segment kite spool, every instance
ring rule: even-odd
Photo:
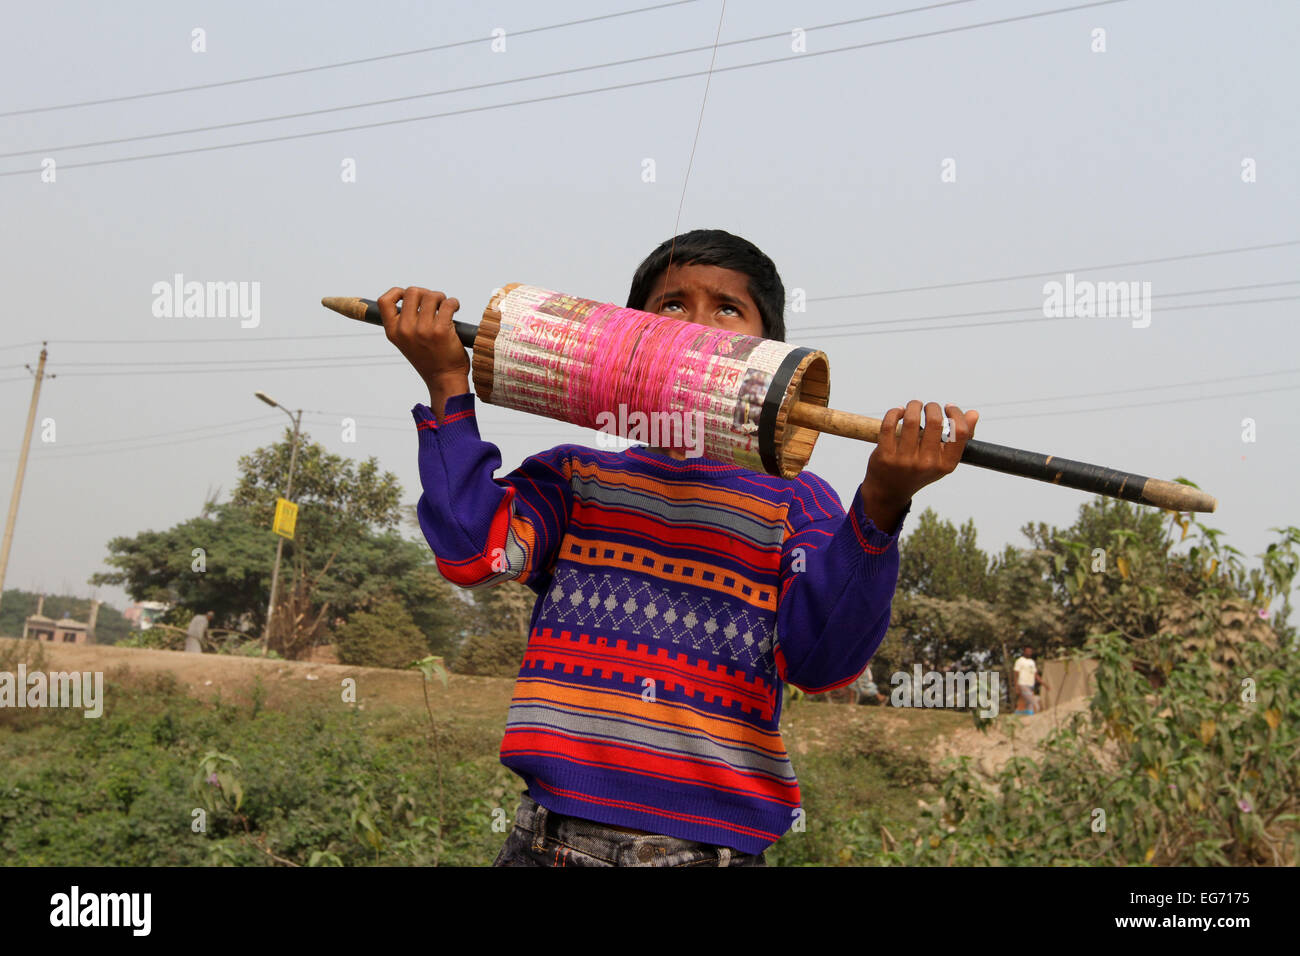
[[[819,432],[877,443],[882,421],[829,407],[829,362],[822,352],[513,283],[495,292],[478,326],[453,319],[459,341],[471,351],[475,392],[483,401],[641,440],[596,418],[603,413],[619,424],[636,414],[702,415],[704,456],[792,480],[808,462]],[[962,448],[961,463],[1179,512],[1215,512],[1217,500],[1193,486],[972,439]],[[382,327],[384,323],[374,300],[326,296],[321,304],[343,315]]]
[[[808,464],[819,432],[791,421],[791,411],[799,402],[825,408],[829,398],[829,360],[821,351],[699,325],[514,282],[495,293],[485,310],[473,344],[472,370],[475,392],[483,401],[587,427],[626,435],[628,422],[641,422],[660,435],[688,436],[701,424],[702,454],[711,459],[792,479]],[[683,442],[664,439],[650,442],[666,448]],[[606,358],[625,353],[626,361],[611,364]]]

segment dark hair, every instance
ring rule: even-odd
[[[649,299],[653,285],[668,267],[670,254],[672,263],[678,265],[690,264],[715,266],[743,273],[749,277],[748,291],[758,308],[762,322],[764,337],[779,341],[785,341],[784,309],[785,305],[785,289],[773,261],[750,241],[721,230],[701,230],[688,232],[663,242],[640,264],[633,278],[626,308],[643,309]]]

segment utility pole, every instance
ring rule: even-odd
[[[2,543],[0,543],[0,601],[3,596],[4,584],[25,472],[41,386],[47,357],[47,343],[43,343],[35,376],[35,381],[26,424],[25,433],[12,494]]]
[[[300,408],[295,415],[269,397],[266,393],[258,391],[254,394],[260,400],[273,407],[277,407],[286,412],[294,423],[294,430],[291,448],[291,456],[284,498],[291,501],[293,472],[296,461],[296,457],[302,411]],[[263,653],[267,652],[277,591],[278,578],[283,549],[284,537],[280,535],[278,540],[265,625],[262,643]]]

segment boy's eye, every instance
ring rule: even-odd
[[[675,300],[671,300],[663,303],[660,311],[668,311],[675,307],[680,307],[681,303]],[[721,310],[728,310],[737,317],[741,316],[739,310],[735,307],[729,304],[720,306]]]

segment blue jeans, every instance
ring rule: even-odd
[[[493,866],[551,867],[648,866],[671,867],[704,866],[767,866],[764,856],[745,854],[733,849],[659,835],[640,835],[619,831],[597,823],[555,813],[541,806],[524,793],[517,811],[514,825]]]

